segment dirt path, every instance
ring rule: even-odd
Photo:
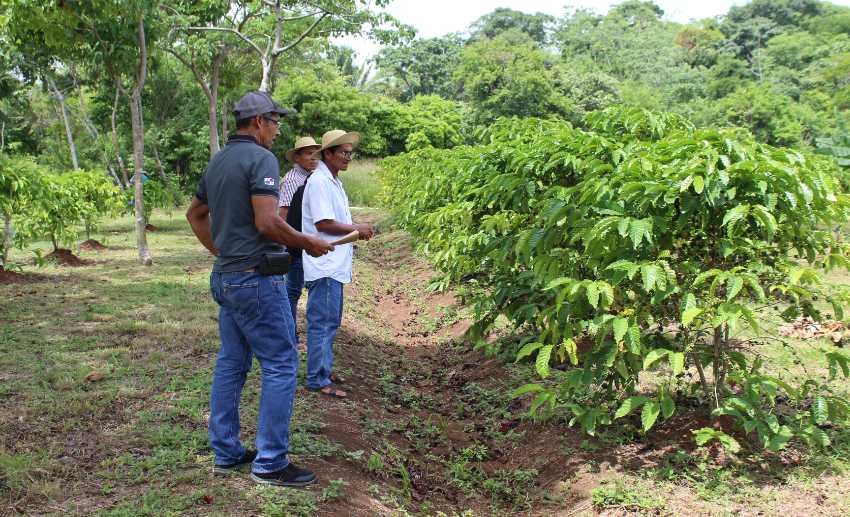
[[[551,514],[537,501],[542,493],[555,493],[559,513],[589,509],[590,489],[597,484],[577,477],[568,489],[554,485],[584,469],[582,459],[562,453],[578,446],[582,439],[560,427],[540,427],[520,420],[521,402],[510,399],[509,392],[520,383],[497,359],[488,358],[459,341],[469,322],[463,318],[452,294],[432,294],[426,288],[431,275],[427,265],[413,256],[403,234],[391,232],[359,246],[356,279],[346,292],[346,312],[338,343],[335,365],[344,375],[351,395],[347,401],[318,396],[316,403],[324,406],[322,435],[351,451],[363,451],[363,461],[327,461],[319,467],[327,479],[342,477],[351,485],[345,493],[358,495],[341,499],[320,509],[320,515],[398,515],[400,511],[442,511],[451,516],[472,509],[475,515]],[[373,453],[382,461],[367,461]]]

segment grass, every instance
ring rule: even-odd
[[[360,158],[350,164],[348,170],[340,172],[340,176],[351,205],[359,207],[376,207],[380,189],[380,185],[376,173],[378,160],[370,158]]]
[[[717,460],[708,449],[665,450],[638,432],[611,430],[591,439],[554,421],[545,424],[513,420],[525,410],[509,393],[534,377],[532,364],[508,365],[492,375],[446,384],[481,367],[464,347],[440,342],[435,334],[466,316],[465,310],[435,308],[427,293],[427,270],[411,257],[409,242],[401,232],[388,230],[358,249],[355,284],[347,295],[344,324],[349,347],[359,350],[358,362],[340,362],[340,372],[354,381],[360,398],[342,403],[298,391],[291,433],[291,448],[295,462],[321,468],[323,483],[311,490],[295,491],[255,487],[243,475],[224,479],[211,476],[212,455],[205,435],[208,398],[218,340],[215,305],[208,293],[209,256],[193,238],[182,216],[155,213],[156,231],[147,235],[156,263],[151,269],[138,266],[130,218],[108,222],[97,237],[110,249],[80,254],[92,264],[84,268],[33,267],[31,250],[15,250],[12,260],[44,278],[33,284],[0,284],[0,419],[0,515],[92,515],[104,517],[203,515],[297,516],[358,514],[354,504],[365,499],[371,515],[465,516],[570,513],[577,500],[594,512],[631,512],[718,516],[736,511],[792,514],[806,504],[824,515],[838,515],[850,505],[850,430],[835,430],[833,445],[824,451],[803,452],[792,467],[781,463],[786,457]],[[260,375],[255,363],[244,392],[242,407],[243,438],[250,444],[255,431]],[[766,345],[765,355],[790,374],[797,366],[787,347]],[[394,325],[378,309],[378,301],[390,298],[407,304]],[[411,343],[436,342],[433,364],[411,354]],[[564,495],[547,499],[540,495],[560,484],[570,489]],[[378,218],[377,210],[357,210],[354,218]],[[850,277],[830,277],[831,281],[848,284]],[[334,425],[331,416],[348,420]]]

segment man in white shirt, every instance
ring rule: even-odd
[[[306,136],[296,140],[295,145],[285,153],[286,159],[294,164],[293,168],[282,178],[278,205],[280,217],[286,220],[288,224],[299,231],[301,227],[301,213],[299,201],[290,218],[289,213],[296,191],[305,183],[312,171],[316,169],[319,160],[318,153],[321,147],[312,137]],[[304,287],[304,280],[302,260],[302,249],[288,245],[287,249],[291,256],[291,261],[286,277],[286,288],[296,332],[296,339],[299,352],[305,352],[306,348],[299,336],[297,321],[297,305]]]
[[[341,323],[343,300],[343,286],[352,280],[353,244],[336,245],[333,251],[321,257],[303,256],[304,279],[308,292],[306,316],[307,320],[307,367],[306,386],[309,390],[340,398],[348,396],[344,391],[336,388],[332,383],[331,376],[333,361],[333,341]],[[355,230],[359,232],[361,239],[370,239],[375,231],[369,224],[353,224],[348,199],[338,175],[340,171],[345,171],[354,156],[353,151],[360,139],[359,133],[331,130],[322,136],[321,160],[305,186],[302,204],[302,232],[330,242]]]

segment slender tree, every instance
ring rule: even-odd
[[[270,92],[274,89],[275,71],[280,58],[307,40],[318,37],[340,36],[366,32],[369,36],[382,42],[395,42],[413,35],[412,28],[402,25],[389,15],[372,11],[369,5],[359,6],[357,0],[318,0],[314,1],[278,0],[243,1],[234,2],[235,6],[244,10],[246,16],[251,22],[240,26],[226,25],[188,26],[181,29],[191,32],[223,32],[233,34],[259,58],[261,71],[260,91]],[[390,0],[375,0],[374,7],[384,7]]]
[[[145,265],[152,265],[152,258],[146,242],[144,210],[144,195],[142,182],[144,147],[144,131],[142,105],[142,95],[148,67],[148,47],[152,38],[147,28],[158,23],[159,0],[94,0],[86,2],[68,2],[48,3],[36,0],[14,0],[8,9],[10,16],[16,20],[13,31],[19,40],[37,33],[41,39],[39,51],[50,53],[57,60],[74,63],[87,63],[104,71],[106,76],[113,78],[129,100],[133,135],[135,227],[139,261]]]

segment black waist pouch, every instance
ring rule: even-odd
[[[257,272],[264,276],[275,275],[282,275],[287,273],[289,269],[291,261],[291,255],[286,252],[279,252],[275,253],[267,253],[263,255],[259,264],[257,267]]]

